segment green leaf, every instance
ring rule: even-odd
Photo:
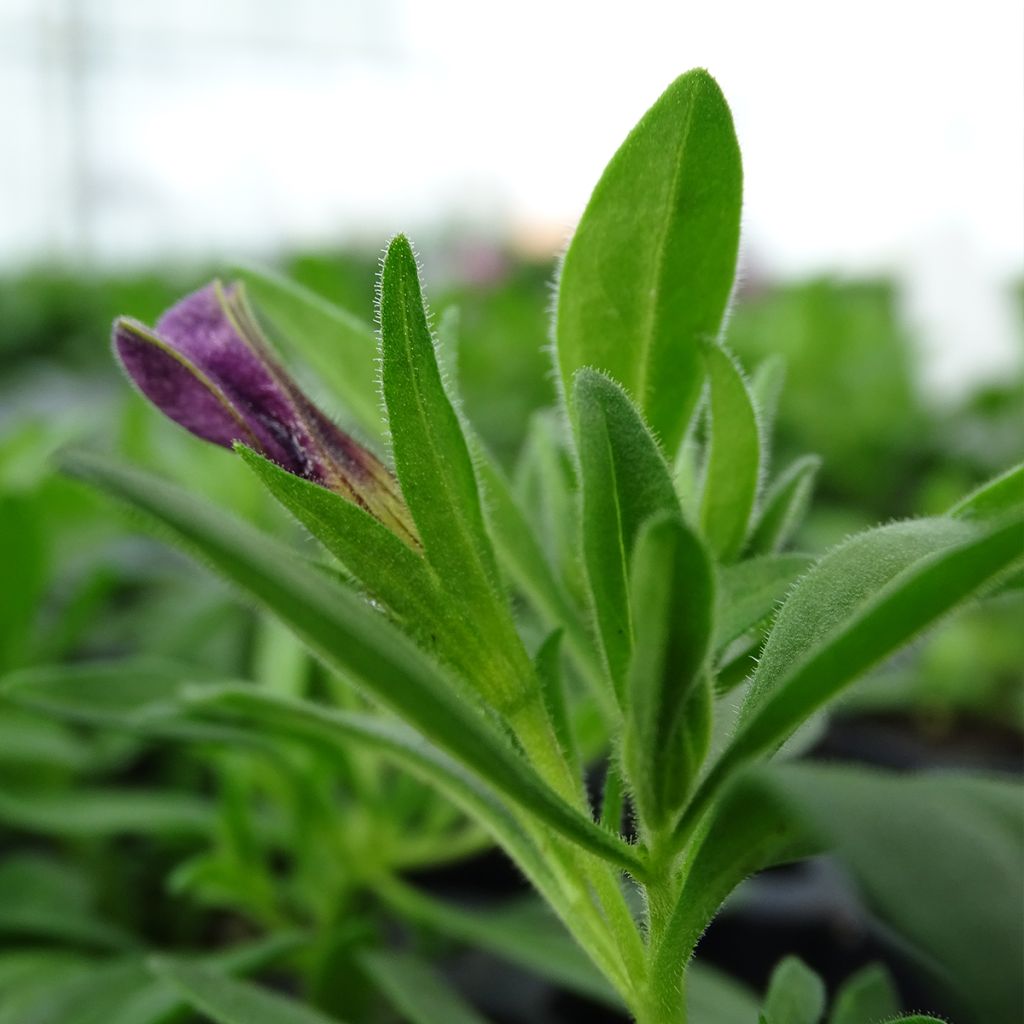
[[[824,984],[819,977],[798,958],[790,956],[781,961],[773,972],[762,1012],[766,1024],[818,1024],[824,1011],[826,995]]]
[[[812,563],[811,556],[803,554],[763,555],[728,566],[719,567],[717,577],[714,650],[720,650],[772,615],[795,581]]]
[[[388,607],[426,647],[441,645],[448,660],[452,660],[465,673],[479,663],[479,653],[471,635],[460,627],[464,619],[460,616],[444,615],[448,606],[426,561],[390,530],[362,509],[326,488],[288,472],[244,446],[238,446],[239,453],[268,489],[374,598]]]
[[[534,658],[537,677],[540,683],[546,709],[566,760],[575,770],[579,770],[579,755],[569,711],[564,678],[561,666],[561,643],[563,634],[561,630],[554,630],[542,643]]]
[[[717,337],[732,287],[738,248],[742,181],[740,156],[728,107],[717,84],[705,70],[695,70],[678,77],[640,121],[611,160],[594,191],[565,256],[560,277],[556,329],[559,368],[567,390],[580,367],[592,366],[611,375],[630,392],[667,452],[674,455],[696,407],[704,374],[698,345]]]
[[[127,834],[192,838],[212,836],[217,818],[216,805],[207,800],[184,792],[132,789],[88,789],[79,787],[68,793],[0,790],[0,822],[10,827],[39,834],[68,838],[95,838]]]
[[[383,391],[397,474],[429,561],[449,598],[472,610],[473,627],[487,642],[490,655],[478,668],[477,679],[488,684],[488,696],[501,707],[512,704],[521,696],[528,681],[522,676],[525,658],[500,587],[498,569],[482,510],[474,467],[458,415],[443,385],[423,298],[416,261],[408,240],[400,234],[391,241],[384,259],[380,282],[380,312]]]
[[[864,968],[844,982],[836,995],[829,1019],[829,1024],[883,1024],[897,1016],[900,1009],[898,992],[888,970],[881,965],[875,964]]]
[[[732,357],[720,347],[712,346],[705,349],[710,381],[708,448],[703,477],[703,490],[700,514],[701,531],[719,561],[730,562],[739,554],[746,539],[759,489],[762,441],[757,415],[748,387],[738,366]]]
[[[176,1017],[184,1007],[185,1001],[177,987],[162,978],[155,978],[143,963],[139,963],[141,979],[137,992],[118,1001],[117,1008],[95,1024],[161,1024]],[[309,938],[300,932],[280,931],[262,938],[220,951],[202,954],[202,965],[230,975],[245,975],[273,963],[307,942]]]
[[[752,532],[747,551],[751,555],[776,553],[782,550],[791,539],[803,519],[810,501],[816,476],[821,464],[819,456],[810,455],[796,460],[776,479],[766,493],[763,506]]]
[[[49,562],[47,538],[41,520],[39,503],[30,497],[0,494],[0,562],[3,566],[6,583],[0,589],[0,672],[18,667],[28,659],[36,618],[48,580]]]
[[[796,586],[777,617],[750,686],[734,739],[702,783],[676,833],[684,838],[718,788],[739,765],[778,746],[805,720],[857,677],[892,654],[974,594],[993,583],[1022,557],[1021,534],[1023,516],[1018,516],[996,526],[981,530],[951,519],[920,520],[881,527],[852,538],[821,560]]]
[[[687,964],[685,990],[687,1009],[687,1019],[697,1024],[752,1024],[757,1010],[757,1000],[746,986],[728,975],[697,960]]]
[[[244,266],[238,269],[238,274],[255,304],[259,318],[275,340],[298,352],[336,395],[341,398],[349,412],[372,440],[383,435],[383,422],[377,395],[377,344],[372,328],[354,316],[301,285],[266,270]]]
[[[126,933],[100,919],[92,912],[88,881],[72,870],[42,857],[17,856],[0,862],[0,936],[16,935],[103,949],[128,948],[133,942]]]
[[[549,909],[535,899],[524,899],[481,910],[447,903],[399,881],[392,881],[382,888],[381,894],[400,915],[439,934],[490,953],[551,981],[560,987],[616,1008],[621,1007],[621,1000]]]
[[[787,371],[786,359],[781,354],[775,353],[764,359],[757,367],[752,376],[750,390],[754,401],[762,431],[762,436],[765,440],[765,450],[763,454],[763,461],[767,461],[766,456],[770,446],[767,442],[771,439]]]
[[[896,775],[859,767],[789,764],[765,769],[761,777],[768,792],[786,801],[813,837],[828,845],[851,872],[872,909],[924,956],[934,983],[950,991],[961,1001],[963,1019],[983,1024],[1015,1024],[1020,1020],[1022,969],[1024,962],[1024,865],[1019,854],[1024,845],[1024,800],[1019,782],[960,774]]]
[[[250,983],[241,981],[199,965],[165,957],[153,957],[149,962],[150,968],[156,976],[174,985],[193,1009],[205,1015],[215,1024],[340,1024],[335,1018],[330,1018],[302,1004]]]
[[[574,389],[583,498],[582,519],[584,562],[607,667],[618,694],[622,695],[632,644],[628,591],[629,564],[641,524],[660,512],[680,512],[669,469],[657,445],[632,402],[618,385],[600,373],[584,369],[577,374]]]
[[[594,641],[588,626],[571,597],[555,574],[539,544],[539,534],[530,524],[499,467],[478,446],[475,452],[486,495],[488,520],[499,560],[510,580],[534,606],[550,627],[564,629],[566,645],[608,716],[614,713],[614,699],[607,686],[604,671],[596,655]]]
[[[452,678],[356,594],[302,564],[289,549],[251,527],[198,502],[165,483],[83,453],[63,455],[66,470],[93,483],[139,510],[175,541],[198,556],[281,618],[315,653],[407,721],[533,815],[602,857],[639,870],[639,862],[627,847],[562,800],[513,749],[503,733],[484,716]]]
[[[1007,513],[1024,509],[1024,463],[1021,463],[986,483],[965,497],[950,509],[949,514],[957,518],[970,519],[991,519]]]
[[[484,1024],[484,1019],[470,1006],[438,974],[419,959],[408,953],[384,952],[366,952],[359,957],[359,963],[393,1006],[411,1024]]]
[[[585,591],[579,548],[579,515],[576,474],[568,444],[568,426],[564,416],[556,409],[543,409],[532,416],[515,469],[515,496],[522,508],[530,510],[530,519],[548,561],[569,592],[581,601]]]
[[[699,538],[675,515],[669,513],[648,521],[641,530],[634,549],[630,594],[633,615],[633,649],[628,672],[623,757],[640,818],[648,833],[661,829],[677,810],[687,794],[706,753],[709,736],[708,723],[696,712],[699,699],[698,690],[709,686],[705,665],[713,627],[714,579],[712,563]]]

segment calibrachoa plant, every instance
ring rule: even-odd
[[[1006,781],[961,778],[953,784],[785,763],[803,727],[845,688],[967,600],[1015,585],[1022,558],[1024,479],[1018,467],[935,518],[893,523],[853,536],[818,560],[788,549],[809,499],[818,462],[811,455],[778,470],[769,464],[771,415],[781,381],[774,363],[748,378],[724,343],[740,233],[742,167],[729,110],[713,78],[694,70],[673,83],[622,144],[596,187],[562,262],[551,338],[561,397],[556,411],[535,421],[514,488],[460,412],[453,382],[442,373],[413,248],[401,234],[387,246],[379,278],[377,343],[360,323],[275,279],[251,272],[237,284],[213,284],[184,299],[151,328],[126,318],[114,325],[114,351],[137,388],[167,415],[204,440],[231,447],[333,559],[321,562],[159,481],[84,452],[64,456],[67,469],[122,499],[281,620],[323,661],[382,709],[351,711],[238,685],[193,688],[188,713],[319,747],[366,745],[437,787],[489,833],[531,882],[637,1022],[679,1024],[687,1020],[687,965],[702,933],[728,895],[751,873],[843,841],[841,826],[877,805],[936,807],[954,817],[982,804],[1018,830],[1019,792]],[[968,922],[949,920],[943,927],[965,929],[960,958],[944,980],[975,1020],[1011,1021],[1016,981],[987,975]],[[198,971],[163,967],[196,1006],[216,1020],[272,1020],[260,991]],[[774,978],[760,1017],[768,1024],[814,1024],[825,1010],[822,983],[797,961],[784,961]],[[273,331],[291,334],[336,390],[345,410],[344,431],[305,395],[271,349]],[[834,1024],[894,1019],[899,1009],[884,986],[866,983],[847,993],[831,1013]],[[980,945],[1018,947],[1019,928],[982,922]],[[930,905],[906,927],[926,949],[942,913]],[[601,806],[588,801],[587,769],[605,761]],[[909,840],[895,823],[890,862],[905,870]],[[903,876],[911,889],[939,869],[926,865]],[[935,890],[971,867],[947,862]],[[1015,899],[1015,868],[995,865],[1007,877],[1007,900]]]

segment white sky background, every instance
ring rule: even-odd
[[[424,234],[453,222],[477,231],[492,228],[553,247],[569,232],[604,164],[626,132],[672,78],[691,66],[704,65],[717,77],[733,109],[745,163],[744,259],[759,272],[783,278],[826,271],[849,275],[890,271],[904,281],[907,311],[928,348],[930,383],[944,392],[998,372],[1020,356],[1005,282],[1024,272],[1024,14],[1018,0],[827,2],[823,0],[706,0],[702,3],[413,0],[179,0],[173,6],[115,0],[0,0],[0,95],[17,98],[0,109],[0,261],[8,266],[55,256],[116,264],[172,258],[220,258],[356,239],[378,243],[400,228]]]

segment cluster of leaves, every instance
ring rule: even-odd
[[[346,898],[369,889],[402,917],[486,947],[627,1009],[642,1023],[755,1020],[756,1002],[687,966],[703,930],[738,883],[757,870],[833,847],[969,1017],[1009,1023],[1017,1012],[1018,989],[985,951],[1020,951],[1020,791],[1009,782],[973,777],[899,779],[858,769],[789,763],[801,730],[834,696],[967,600],[1017,587],[1024,513],[1024,469],[1013,470],[939,516],[866,530],[818,558],[787,550],[809,500],[818,460],[808,455],[775,473],[768,462],[779,367],[769,362],[750,380],[720,340],[739,247],[740,157],[726,103],[708,75],[693,71],[673,84],[622,145],[598,185],[562,264],[554,336],[561,392],[559,407],[533,419],[511,482],[461,413],[438,355],[411,246],[401,235],[389,245],[380,277],[380,410],[374,333],[351,316],[273,277],[250,271],[243,276],[269,330],[293,341],[336,391],[349,423],[372,448],[386,437],[415,533],[411,543],[339,493],[291,474],[243,444],[237,452],[258,480],[334,558],[328,564],[163,482],[84,452],[64,457],[67,470],[120,498],[283,622],[263,685],[194,680],[179,670],[114,670],[22,674],[5,683],[6,699],[60,717],[214,749],[230,809],[223,842],[178,873],[182,883],[270,928],[272,942],[202,963],[124,953],[107,966],[125,981],[95,1018],[137,1024],[166,1019],[186,1003],[215,1021],[325,1021],[324,1013],[226,976],[282,955],[283,922],[300,918],[317,936],[308,954],[329,967]],[[396,877],[404,868],[487,843],[500,845],[559,918],[492,920],[434,902]],[[359,968],[410,1021],[479,1021],[479,1016],[416,960],[360,952]],[[825,1011],[822,984],[795,960],[779,967],[760,1012],[767,1024],[814,1024]],[[834,1000],[831,1023],[893,1019],[899,1007],[886,979],[875,972],[853,980]],[[119,820],[175,821],[171,830],[212,827],[200,808],[127,808]],[[287,663],[307,666],[292,635],[325,666],[327,701],[288,681]],[[603,757],[608,764],[600,807],[590,807],[585,771]],[[282,845],[300,861],[286,887],[270,868]],[[343,829],[335,827],[338,778],[352,791]],[[262,803],[289,810],[284,822],[252,811]],[[65,1009],[82,998],[74,986],[62,989]],[[938,862],[920,854],[941,846],[950,854]]]

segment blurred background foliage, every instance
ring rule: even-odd
[[[323,941],[303,954],[306,983],[314,992],[328,976],[346,978],[347,1009],[369,996],[348,952],[381,924],[370,914],[355,865],[366,859],[365,839],[389,835],[401,851],[427,812],[455,859],[487,846],[446,810],[432,805],[423,788],[373,768],[369,819],[346,818],[342,854],[332,820],[308,809],[337,795],[294,791],[266,764],[253,764],[237,753],[147,742],[137,737],[84,730],[22,708],[4,706],[0,715],[0,938],[66,936],[69,906],[85,946],[99,952],[140,940],[156,947],[222,947],[266,928],[315,927]],[[140,534],[129,516],[50,470],[50,455],[72,439],[117,452],[278,531],[298,533],[232,453],[196,441],[144,404],[120,376],[109,353],[106,330],[114,316],[126,313],[151,324],[177,298],[212,276],[211,268],[178,267],[135,274],[85,274],[41,269],[0,280],[0,562],[7,582],[0,590],[0,674],[60,662],[88,665],[102,659],[144,658],[173,663],[200,678],[285,680],[284,686],[331,688],[332,683],[282,634],[237,601],[227,588],[160,543]],[[797,546],[818,552],[871,522],[942,511],[958,496],[1022,456],[1024,375],[1021,370],[952,403],[938,403],[923,392],[917,346],[900,315],[899,296],[892,282],[819,279],[783,284],[750,284],[738,295],[727,338],[750,372],[778,352],[787,367],[776,426],[778,464],[807,451],[823,456],[816,502]],[[1020,594],[971,610],[860,685],[836,714],[825,750],[900,767],[923,764],[1012,767],[1018,763],[1024,729],[1024,650]],[[556,397],[547,348],[553,262],[525,260],[500,247],[438,240],[426,263],[436,276],[427,283],[449,373],[457,378],[465,412],[506,465],[513,466],[530,417]],[[365,319],[372,320],[376,253],[307,251],[282,261],[278,269]],[[88,794],[117,790],[127,801],[97,817],[89,812]],[[447,856],[427,843],[407,866],[425,868]],[[40,897],[22,912],[9,901],[20,890]],[[351,765],[341,773],[346,786],[365,775]],[[347,932],[335,926],[347,909],[355,923]],[[285,820],[266,822],[274,806],[286,808]]]

